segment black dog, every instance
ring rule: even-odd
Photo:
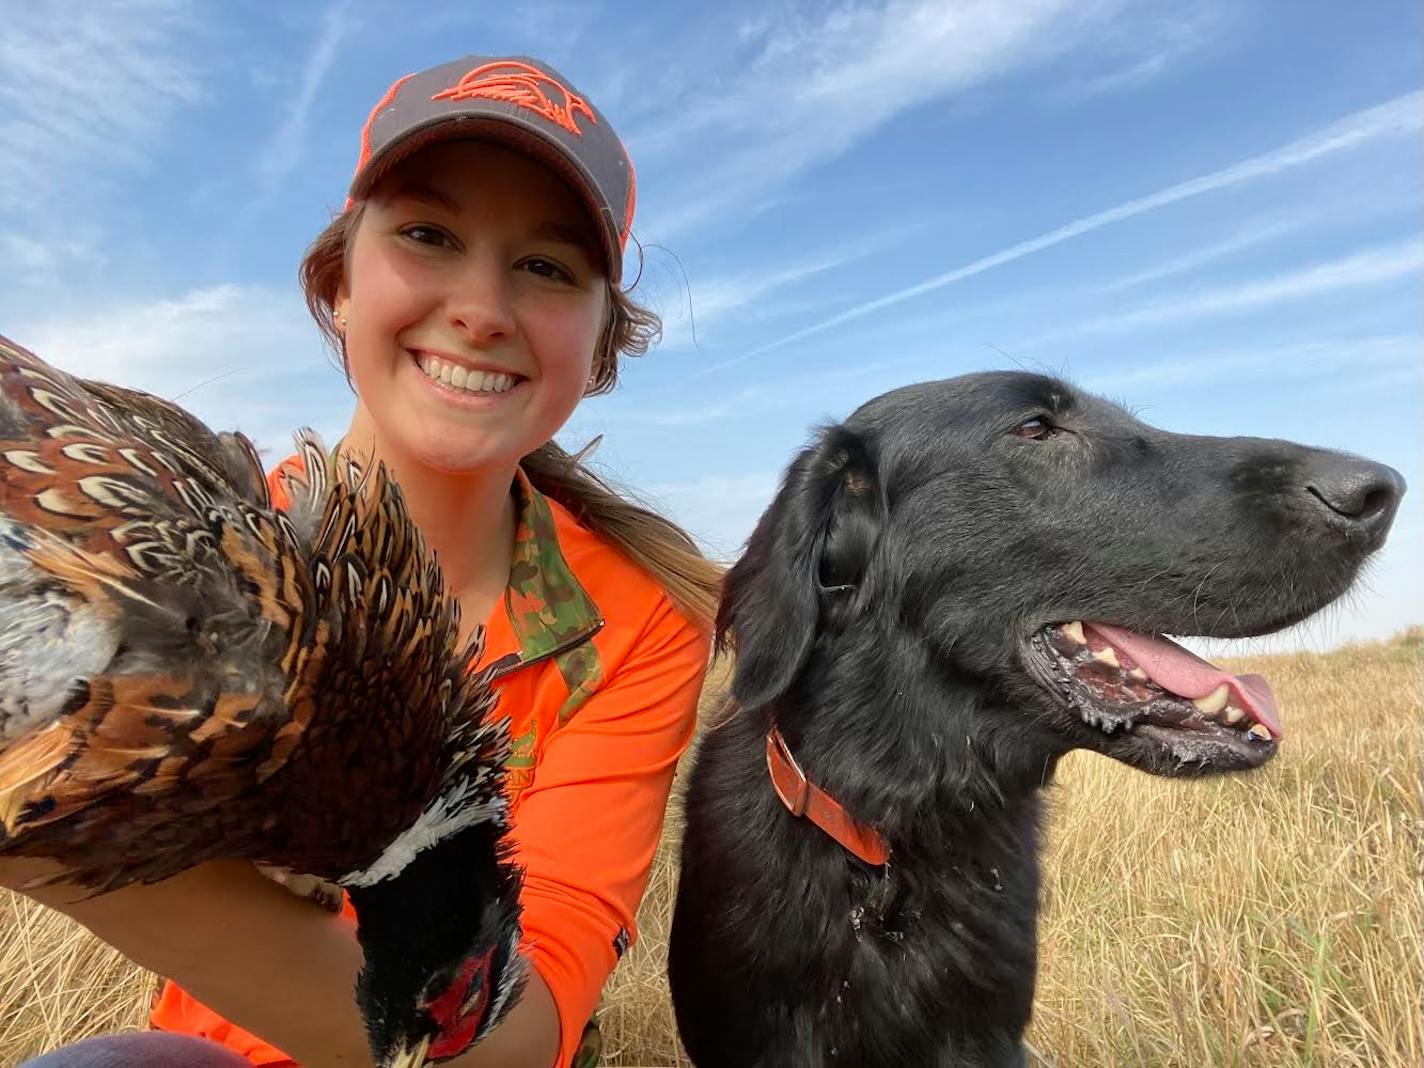
[[[1163,633],[1236,637],[1266,634],[1306,618],[1346,592],[1367,557],[1383,543],[1405,486],[1392,468],[1272,439],[1190,437],[1152,429],[1115,406],[1045,376],[991,373],[903,388],[871,401],[797,457],[729,579],[718,622],[719,640],[737,651],[729,722],[708,734],[689,784],[680,884],[669,957],[670,983],[684,1044],[699,1068],[1000,1066],[1020,1064],[1035,982],[1039,796],[1064,752],[1086,747],[1157,775],[1190,776],[1258,767],[1274,755],[1280,730],[1269,691],[1257,676],[1231,677],[1160,637]],[[805,808],[846,843],[788,809]]]

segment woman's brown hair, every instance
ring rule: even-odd
[[[679,608],[698,624],[709,627],[715,617],[723,570],[703,556],[690,536],[677,525],[630,498],[582,464],[582,454],[571,454],[551,440],[522,459],[523,469],[536,489],[567,507],[581,525],[609,541],[662,585]],[[349,247],[361,218],[363,205],[357,204],[334,219],[309,247],[301,263],[299,276],[309,310],[322,333],[338,354],[344,350],[334,319],[335,298],[345,274]],[[609,317],[601,335],[586,396],[607,393],[617,384],[620,356],[642,356],[660,335],[661,323],[657,315],[636,303],[625,290],[609,282]]]

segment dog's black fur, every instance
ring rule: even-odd
[[[1262,635],[1303,619],[1340,597],[1388,532],[1404,483],[1390,468],[1283,441],[1167,434],[1055,379],[1019,373],[990,373],[903,388],[871,401],[799,455],[728,579],[718,636],[737,650],[730,720],[708,734],[691,777],[669,972],[682,1040],[699,1068],[1017,1066],[1034,993],[1040,791],[1067,750],[1090,748],[1155,774],[1185,776],[1259,766],[1276,747],[1236,731],[1159,730],[1132,709],[1097,709],[1099,728],[1043,643],[1047,628],[1072,620],[1100,620],[1144,632],[1231,637]],[[807,820],[794,818],[772,792],[763,749],[774,721],[810,779],[887,838],[893,855],[886,871],[858,861]]]

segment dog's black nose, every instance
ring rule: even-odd
[[[1326,507],[1336,518],[1362,530],[1372,539],[1381,540],[1389,530],[1406,487],[1405,480],[1399,472],[1385,465],[1351,457],[1327,454],[1317,458],[1311,466],[1305,488]]]

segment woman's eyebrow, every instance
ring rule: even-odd
[[[588,234],[583,228],[553,221],[542,222],[535,233],[541,238],[575,246],[586,252],[592,252],[596,247]]]
[[[457,201],[435,188],[424,184],[403,184],[391,190],[390,195],[391,199],[411,199],[434,205],[455,214],[460,214],[461,209]]]

